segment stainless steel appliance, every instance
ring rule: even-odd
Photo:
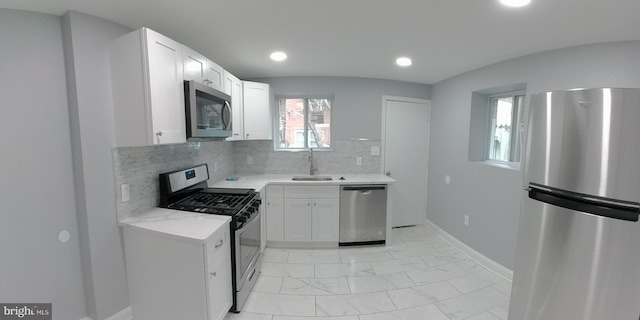
[[[165,208],[210,214],[227,215],[232,217],[230,225],[233,300],[232,312],[239,312],[244,305],[257,279],[261,269],[260,243],[261,235],[261,215],[260,208],[261,200],[258,193],[253,189],[242,189],[208,188],[206,182],[209,178],[208,168],[205,163],[191,168],[165,173],[159,175],[160,189],[160,206]]]
[[[635,320],[640,318],[640,225],[637,221],[640,211],[640,89],[622,89],[603,88],[597,89],[546,92],[531,96],[524,165],[524,188],[519,227],[513,285],[508,320],[602,320],[606,319]]]
[[[339,245],[384,244],[386,240],[386,229],[387,217],[386,213],[387,201],[387,192],[386,185],[341,185],[340,201],[339,224]]]
[[[185,111],[186,121],[187,138],[192,140],[200,138],[224,138],[232,136],[231,97],[223,92],[217,90],[192,80],[184,82]]]

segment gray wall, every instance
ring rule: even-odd
[[[132,30],[112,22],[77,12],[67,12],[62,19],[71,123],[71,132],[77,209],[80,235],[80,243],[88,316],[98,320],[105,319],[127,307],[129,303],[122,243],[116,218],[113,168],[111,158],[111,149],[115,144],[109,58],[107,48],[112,40]]]
[[[527,94],[580,87],[640,87],[640,42],[620,42],[581,46],[535,54],[506,61],[454,77],[436,84],[432,88],[431,132],[427,202],[427,218],[452,235],[486,256],[508,268],[513,268],[521,189],[521,170],[503,168],[468,161],[471,96],[472,91],[526,82]],[[470,216],[470,226],[464,226],[463,221],[465,213]],[[445,184],[445,175],[451,175],[451,184]]]
[[[335,77],[285,77],[281,78],[269,78],[255,79],[257,81],[270,83],[272,96],[301,94],[314,95],[328,94],[334,96],[332,107],[332,132],[334,140],[343,140],[361,138],[377,140],[381,140],[382,102],[382,96],[386,95],[427,99],[431,98],[431,89],[429,85],[397,81],[361,78]]]
[[[69,115],[60,17],[14,10],[0,9],[0,103],[2,110],[0,121],[0,189],[1,216],[0,231],[0,302],[49,302],[53,304],[54,319],[67,320],[80,319],[86,315],[76,210],[75,205]],[[59,233],[64,230],[70,232],[70,240],[64,244],[58,240]]]

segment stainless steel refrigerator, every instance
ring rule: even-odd
[[[599,88],[549,92],[531,95],[525,142],[526,149],[523,164],[524,189],[519,225],[515,267],[508,320],[640,320],[640,224],[638,220],[640,206],[640,89]]]

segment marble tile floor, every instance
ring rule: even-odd
[[[229,313],[224,320],[463,320],[506,320],[511,286],[510,282],[479,265],[424,226],[394,229],[386,246],[343,247],[335,249],[281,249],[267,248],[264,253],[264,260],[261,275],[242,312],[238,314]]]

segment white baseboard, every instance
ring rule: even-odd
[[[455,247],[471,259],[508,281],[512,282],[513,278],[513,271],[507,268],[485,256],[451,235],[427,219],[425,219],[425,225],[450,244]]]
[[[131,312],[131,307],[126,307],[126,308],[106,319],[107,320],[133,320],[132,311]]]

